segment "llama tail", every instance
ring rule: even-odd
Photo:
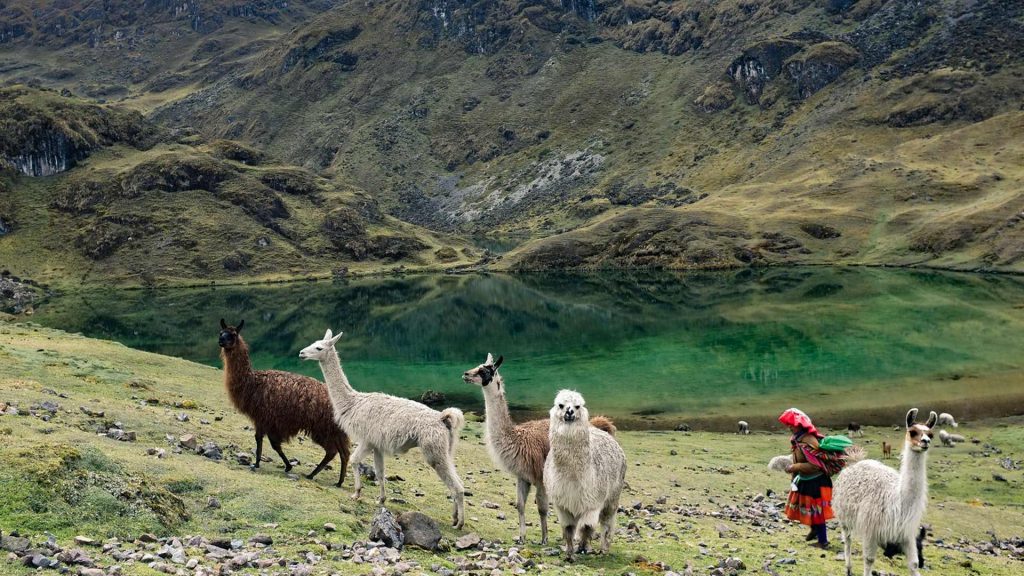
[[[590,424],[595,427],[613,436],[616,434],[617,429],[612,420],[604,416],[596,416],[590,419]]]
[[[461,431],[465,424],[465,417],[460,409],[452,407],[446,409],[441,412],[441,421],[449,430],[449,453],[454,454],[460,431]]]
[[[846,465],[851,465],[865,459],[867,454],[865,449],[858,445],[851,445],[845,449],[846,461]]]

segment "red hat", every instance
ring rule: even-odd
[[[782,423],[789,426],[797,426],[805,429],[816,436],[820,435],[810,418],[802,411],[796,408],[790,408],[783,412],[778,419]]]

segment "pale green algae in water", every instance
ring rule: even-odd
[[[819,418],[841,422],[853,417],[874,424],[896,423],[909,405],[954,412],[963,418],[1019,412],[1024,396],[1024,284],[1020,277],[856,268],[796,268],[697,273],[614,272],[585,274],[426,276],[358,280],[354,282],[70,294],[52,300],[38,310],[34,322],[219,367],[217,338],[221,316],[231,323],[246,319],[245,335],[257,368],[277,368],[321,377],[318,364],[300,361],[296,353],[330,328],[346,333],[337,346],[347,372],[355,387],[417,398],[427,389],[443,391],[451,404],[481,411],[481,393],[460,379],[462,372],[482,362],[487,352],[504,355],[509,401],[520,416],[542,416],[558,389],[573,388],[584,394],[592,412],[612,415],[628,427],[670,427],[683,421],[721,428],[742,417],[756,426],[772,426],[775,414],[795,403]]]

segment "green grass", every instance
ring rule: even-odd
[[[0,322],[0,359],[6,368],[0,379],[0,402],[18,402],[22,410],[45,399],[58,402],[61,408],[49,423],[30,416],[0,416],[0,529],[39,537],[48,530],[64,545],[76,536],[135,538],[141,533],[246,538],[260,532],[271,535],[281,556],[297,560],[306,549],[326,556],[319,569],[347,574],[363,573],[366,568],[334,560],[317,541],[339,544],[365,538],[375,507],[367,496],[355,503],[348,498],[351,478],[341,490],[330,485],[336,471],[326,471],[315,481],[287,479],[276,460],[254,473],[230,459],[234,451],[253,448],[247,420],[230,409],[216,369],[32,325]],[[765,469],[767,459],[788,449],[787,437],[780,430],[743,437],[731,434],[625,432],[618,434],[630,463],[618,534],[609,557],[587,557],[572,567],[544,554],[537,544],[526,545],[525,553],[555,572],[575,573],[651,572],[648,562],[663,562],[679,571],[690,563],[696,572],[726,556],[740,556],[752,574],[772,555],[796,557],[796,566],[771,566],[779,574],[839,573],[842,568],[834,553],[818,554],[804,547],[801,528],[772,522],[758,526],[717,516],[771,489],[782,494],[789,483],[785,476]],[[1021,536],[1024,514],[1018,495],[1024,478],[999,466],[998,458],[1022,459],[1024,419],[1008,419],[966,423],[957,431],[1003,449],[1003,454],[983,456],[979,445],[965,444],[953,449],[935,448],[930,465],[931,500],[927,519],[937,539],[987,541],[992,530],[1000,537]],[[457,465],[468,489],[466,530],[509,544],[517,531],[513,482],[493,467],[484,449],[480,422],[469,423],[458,449]],[[388,483],[392,494],[409,502],[390,506],[397,511],[416,509],[442,520],[450,510],[441,484],[426,468],[415,451],[388,461],[388,472],[406,480]],[[934,573],[1010,575],[1020,572],[1020,560],[945,550],[929,545],[925,552]],[[192,454],[173,454],[163,435],[187,433],[219,443],[229,458],[218,463]],[[140,436],[136,443],[117,442],[94,433],[98,420],[117,421]],[[297,471],[307,471],[321,454],[309,441],[287,444],[285,452],[303,462]],[[901,432],[871,427],[862,442],[874,457],[882,440],[898,442]],[[430,565],[452,566],[453,552],[437,555],[408,549],[403,556]],[[668,500],[650,520],[664,524],[663,531],[650,528],[644,513],[631,511],[633,501],[652,506],[661,495]],[[0,573],[29,574],[28,570],[0,559]],[[901,573],[902,560],[877,562],[878,570]],[[733,539],[720,539],[715,525],[724,523],[737,533]],[[168,448],[166,460],[145,455],[148,447]],[[106,410],[104,419],[89,418],[77,407]],[[145,567],[125,565],[126,574],[150,574]],[[151,382],[151,390],[139,391],[129,381]],[[221,509],[206,509],[208,497],[218,497]],[[452,542],[461,532],[443,527],[445,538]],[[323,533],[324,522],[337,524],[338,533]],[[196,403],[195,410],[172,407],[187,401]],[[482,507],[484,500],[499,503],[499,511]],[[1002,473],[1010,482],[994,482],[992,473]],[[683,516],[671,510],[680,506],[695,513]],[[175,416],[183,411],[191,418],[182,424]],[[67,399],[49,395],[44,389],[68,395]],[[539,529],[531,526],[528,536],[536,540]],[[640,532],[625,529],[632,520]],[[711,556],[701,556],[701,544]]]

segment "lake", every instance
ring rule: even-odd
[[[481,391],[461,381],[462,372],[481,363],[488,351],[506,356],[502,371],[516,418],[544,415],[559,388],[573,388],[585,395],[592,414],[609,414],[627,428],[671,428],[683,422],[702,428],[733,429],[738,418],[748,420],[754,429],[777,428],[773,418],[788,406],[799,406],[821,422],[839,426],[851,419],[876,425],[898,424],[909,407],[952,412],[959,420],[1024,412],[1024,277],[859,268],[791,268],[689,273],[619,272],[513,275],[437,275],[355,279],[351,281],[186,289],[79,292],[55,297],[36,310],[33,322],[220,367],[217,342],[220,317],[235,325],[242,318],[255,367],[295,371],[321,378],[317,363],[299,361],[296,353],[330,329],[346,333],[337,348],[353,387],[418,398],[427,389],[445,392],[450,404],[482,413]]]

